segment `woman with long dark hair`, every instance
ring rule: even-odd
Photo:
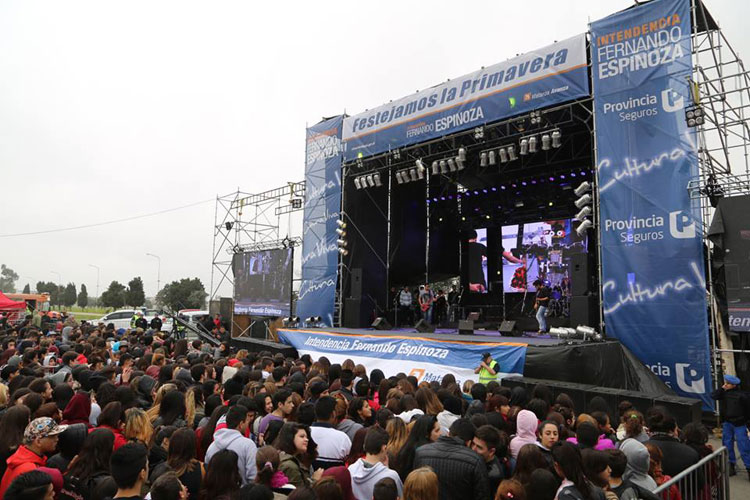
[[[589,482],[584,473],[581,453],[577,447],[571,443],[567,442],[558,443],[552,448],[552,454],[554,462],[554,467],[557,474],[563,480],[557,495],[558,500],[606,500],[603,491]]]
[[[114,446],[115,450],[128,442],[123,433],[124,422],[123,420],[124,414],[121,403],[118,401],[114,401],[107,404],[102,410],[97,421],[97,428],[102,428],[110,430],[114,435],[115,439]]]
[[[195,433],[192,429],[186,428],[180,428],[173,433],[169,440],[167,461],[155,470],[152,476],[152,481],[169,470],[173,471],[178,477],[180,481],[187,489],[191,500],[197,500],[200,492],[202,482],[205,472],[203,464],[196,459],[196,438]]]
[[[512,478],[518,481],[526,487],[529,484],[531,475],[536,469],[543,468],[548,468],[548,464],[540,447],[535,444],[527,444],[522,446],[518,454]]]
[[[0,421],[0,428],[2,431],[0,434],[0,473],[4,474],[7,466],[7,459],[16,451],[23,441],[24,430],[30,421],[30,413],[29,408],[23,405],[16,405],[10,407],[4,412]]]
[[[186,409],[185,395],[181,392],[176,390],[165,393],[160,405],[158,418],[154,422],[154,429],[166,425],[172,425],[176,427],[183,427],[187,426],[185,418],[187,407]]]
[[[436,441],[441,433],[440,426],[435,415],[421,415],[415,422],[404,445],[398,453],[395,468],[403,482],[412,470],[416,449],[425,444]]]
[[[80,452],[70,464],[64,478],[64,485],[62,493],[66,494],[70,497],[76,498],[76,495],[85,499],[101,498],[96,492],[98,487],[103,486],[105,482],[110,476],[110,460],[113,450],[115,438],[113,433],[107,429],[94,429],[87,436]]]
[[[225,449],[216,453],[212,458],[208,466],[199,497],[200,500],[233,500],[236,496],[240,488],[241,482],[240,474],[238,468],[238,455],[233,451]]]
[[[297,423],[285,423],[282,428],[274,445],[280,452],[278,470],[284,473],[290,483],[297,488],[301,488],[312,485],[311,471],[310,467],[305,465],[312,441],[307,427]]]
[[[204,462],[206,452],[213,441],[213,436],[219,419],[227,413],[230,407],[226,406],[220,406],[214,409],[208,422],[205,426],[198,429],[197,442],[197,459]]]

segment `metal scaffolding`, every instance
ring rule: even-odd
[[[235,253],[299,246],[302,241],[302,227],[300,213],[303,209],[305,193],[305,181],[299,182],[287,182],[286,186],[255,194],[246,193],[240,190],[216,198],[210,300],[216,298],[219,293],[231,293],[233,287],[232,258]]]
[[[746,121],[750,99],[750,77],[741,60],[701,0],[693,0],[691,9],[694,29],[692,37],[693,73],[691,83],[693,102],[686,108],[702,110],[705,123],[697,125],[699,175],[687,185],[691,199],[701,204],[701,227],[707,249],[710,316],[710,332],[714,381],[718,383],[719,363],[732,363],[731,359],[722,356],[728,341],[721,323],[714,286],[712,257],[713,245],[707,235],[717,201],[720,197],[750,194],[750,129]]]

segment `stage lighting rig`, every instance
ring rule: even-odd
[[[561,134],[560,130],[555,130],[551,132],[552,146],[554,148],[560,148],[561,146]]]
[[[432,171],[432,175],[438,175],[439,173],[439,165],[437,160],[434,160],[431,165]]]
[[[519,152],[521,156],[524,156],[528,154],[529,144],[528,145],[528,140],[527,138],[523,138],[520,142],[520,148]]]
[[[591,207],[587,205],[588,206],[584,206],[576,215],[575,218],[577,221],[581,221],[585,220],[585,218],[591,215],[592,211]]]
[[[577,208],[580,209],[587,205],[590,205],[592,201],[592,197],[588,194],[584,194],[584,195],[577,199],[574,203]]]
[[[589,182],[585,181],[579,185],[574,191],[575,195],[579,197],[580,197],[591,190],[591,186]]]
[[[455,161],[453,158],[449,158],[447,161],[448,167],[450,171],[451,172],[455,172],[457,169],[455,162]]]
[[[466,160],[466,149],[462,147],[458,149],[457,157],[457,161],[465,162]]]
[[[297,328],[299,325],[299,317],[293,316],[289,316],[291,317],[286,317],[282,319],[282,323],[283,327],[288,328]]]
[[[510,161],[514,161],[519,158],[518,157],[515,150],[515,145],[511,145],[507,147],[507,153]]]
[[[507,152],[505,148],[500,148],[498,151],[500,159],[500,162],[504,164],[508,162],[508,156]]]
[[[442,174],[447,174],[448,172],[447,160],[440,160],[439,163],[440,166],[440,170]]]
[[[488,154],[488,162],[490,166],[495,166],[497,162],[496,159],[496,153],[494,150],[490,150]]]
[[[381,177],[379,172],[377,172],[373,174],[373,178],[375,183],[375,186],[379,187],[383,185],[382,184]]]
[[[485,134],[483,126],[479,126],[474,129],[474,138],[477,140],[483,139]]]
[[[480,155],[480,167],[486,167],[488,163],[488,156],[487,152],[481,152]]]
[[[690,107],[685,109],[685,113],[686,119],[688,126],[692,128],[698,126],[703,125],[705,121],[705,114],[701,106],[697,105],[697,106]]]
[[[542,150],[546,151],[550,149],[551,143],[551,136],[548,134],[543,134],[541,140],[541,144]]]
[[[575,217],[580,223],[575,230],[579,236],[584,237],[588,230],[593,228],[594,226],[593,222],[588,217],[593,214],[593,209],[592,205],[593,199],[589,192],[592,191],[592,185],[587,181],[583,181],[574,191],[575,195],[579,197],[574,203],[579,210]]]
[[[536,136],[531,136],[528,141],[529,153],[536,153],[537,151],[538,140]]]

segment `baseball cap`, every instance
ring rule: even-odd
[[[58,435],[63,432],[68,428],[68,425],[58,425],[51,417],[40,417],[31,421],[27,426],[24,432],[24,442],[29,443],[36,439]]]
[[[741,382],[739,378],[735,376],[731,375],[724,375],[724,381],[728,383],[734,385],[740,385]]]

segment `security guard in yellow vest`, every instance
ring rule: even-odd
[[[498,363],[491,358],[491,353],[487,352],[482,354],[482,359],[479,366],[475,369],[474,374],[479,373],[479,382],[485,385],[490,382],[497,380]]]

